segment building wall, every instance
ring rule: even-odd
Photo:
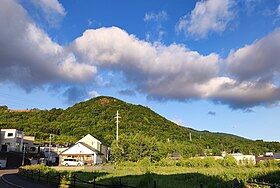
[[[15,129],[1,129],[1,150],[3,146],[3,145],[7,145],[8,152],[9,151],[11,151],[22,152],[23,144],[23,139],[24,135],[23,131],[19,131]]]
[[[108,162],[108,147],[105,145],[101,144],[101,148],[100,152],[105,155],[101,155],[103,156],[101,157],[103,162]]]
[[[87,135],[78,141],[77,143],[79,142],[83,142],[87,144],[95,149],[99,151],[101,151],[101,142],[89,134]]]
[[[242,164],[246,159],[249,163],[250,161],[254,164],[256,164],[256,157],[253,155],[245,155],[238,153],[236,154],[231,154],[237,161],[238,162]]]

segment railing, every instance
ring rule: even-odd
[[[77,178],[76,174],[75,174],[68,176],[67,175],[63,176],[62,174],[57,172],[53,173],[47,172],[49,173],[45,173],[45,174],[40,171],[36,170],[31,170],[19,169],[19,175],[26,177],[32,180],[32,181],[36,181],[41,183],[45,183],[59,187],[60,186],[62,182],[62,178],[64,178],[65,182],[69,182],[68,183],[64,183],[64,185],[69,185],[67,186],[75,188],[86,187],[91,187],[95,188],[100,187],[104,187],[125,188],[141,188],[139,187],[131,186],[123,184],[121,178],[118,179],[118,183],[112,184],[101,184],[96,182],[96,177],[94,176],[93,182],[86,181],[79,178]],[[155,180],[153,183],[153,187],[151,188],[155,188],[157,187],[156,182]],[[145,187],[140,187],[143,188]]]
[[[45,183],[52,185],[58,186],[59,187],[61,183],[61,173],[49,173],[51,172],[44,173],[40,172],[42,171],[34,170],[29,170],[21,169],[20,167],[18,174],[24,177],[26,177],[34,181]]]
[[[280,188],[280,185],[276,184],[267,183],[261,182],[257,182],[252,180],[248,180],[247,183],[252,184],[261,185],[268,186],[272,188]]]

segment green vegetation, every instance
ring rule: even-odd
[[[121,163],[113,169],[108,170],[90,171],[59,171],[64,179],[62,183],[68,184],[71,182],[66,178],[75,174],[78,179],[90,182],[93,182],[95,176],[96,178],[96,182],[102,184],[118,184],[120,177],[122,184],[139,187],[153,187],[155,181],[158,188],[189,188],[200,187],[201,184],[205,188],[217,187],[218,188],[224,188],[233,187],[233,180],[236,179],[244,185],[248,185],[247,180],[251,179],[260,182],[268,182],[276,184],[280,184],[280,171],[279,169],[280,163],[274,160],[270,165],[265,168],[254,166],[256,167],[240,166],[231,166],[232,164],[228,166],[224,166],[218,165],[219,166],[205,165],[206,164],[218,163],[213,159],[209,158],[207,159],[197,159],[187,162],[192,164],[193,167],[178,166],[178,163],[183,164],[188,160],[179,161],[167,159],[165,159],[165,165],[168,160],[171,162],[166,166],[158,166],[158,162],[151,165],[148,160],[144,159],[136,163],[128,162]],[[45,172],[40,174],[45,174],[50,171],[55,171],[52,169],[43,168]],[[36,167],[28,166],[23,168],[31,170],[37,169]],[[34,180],[37,180],[37,177],[33,177]],[[38,169],[42,169],[40,165]]]
[[[111,146],[113,157],[116,162],[129,161],[137,162],[145,157],[150,157],[152,162],[156,162],[173,154],[176,153],[183,157],[201,156],[210,155],[220,155],[221,151],[234,152],[238,151],[247,154],[262,154],[267,151],[280,152],[280,143],[276,142],[265,142],[261,140],[255,141],[228,134],[218,133],[213,133],[206,131],[198,131],[177,125],[152,111],[148,108],[143,106],[130,104],[111,97],[98,97],[87,101],[79,103],[65,110],[60,109],[42,110],[32,110],[28,112],[12,112],[8,110],[6,106],[0,107],[0,124],[1,128],[15,128],[24,131],[26,135],[31,135],[35,136],[37,142],[48,142],[49,134],[55,135],[51,142],[62,144],[70,144],[75,142],[83,136],[89,133]],[[116,127],[114,118],[117,110],[119,111],[121,117],[119,127],[119,143],[114,142],[115,138]],[[192,142],[189,138],[190,132],[192,136]]]

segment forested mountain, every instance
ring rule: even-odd
[[[69,144],[73,143],[85,135],[89,133],[111,146],[115,139],[116,131],[116,121],[115,116],[118,109],[121,118],[119,125],[120,144],[128,152],[132,150],[132,146],[143,149],[148,148],[149,152],[162,152],[161,156],[163,156],[176,152],[184,156],[220,154],[221,151],[234,152],[242,152],[245,154],[261,154],[267,151],[280,152],[280,143],[276,142],[272,142],[254,141],[233,135],[220,133],[213,133],[206,131],[198,131],[177,125],[154,112],[148,108],[143,106],[130,104],[114,98],[101,96],[84,102],[79,103],[65,110],[60,109],[42,110],[32,110],[28,112],[14,112],[9,110],[4,105],[0,109],[0,124],[1,128],[15,128],[24,131],[26,135],[31,135],[35,136],[37,142],[48,141],[49,134],[54,134],[53,142],[63,144]],[[147,153],[144,155],[151,155],[151,153]]]

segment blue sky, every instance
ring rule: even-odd
[[[252,139],[261,139],[271,141],[280,141],[279,131],[280,97],[279,79],[280,67],[280,0],[212,0],[198,1],[172,0],[135,1],[123,0],[119,1],[71,0],[1,0],[0,13],[0,105],[6,105],[11,109],[37,108],[42,109],[61,108],[65,109],[74,104],[101,95],[112,96],[131,103],[144,105],[178,124],[196,129],[230,133]]]

